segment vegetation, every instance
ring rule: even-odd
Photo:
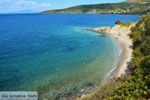
[[[122,26],[130,26],[132,24],[129,22],[122,22],[118,20],[114,23]]]
[[[131,3],[144,2],[150,2],[149,0],[127,0],[127,2]]]
[[[122,21],[118,20],[114,23],[117,24],[121,24],[121,22]]]
[[[123,82],[111,95],[106,97],[107,100],[126,100],[146,100],[150,98],[150,19],[150,14],[146,14],[148,15],[143,16],[137,24],[132,30],[133,31],[131,37],[133,39],[134,45],[134,49],[132,63],[133,70],[131,70],[131,74],[129,75],[128,76]]]
[[[112,80],[103,86],[98,90],[94,93],[82,99],[85,100],[145,100],[150,99],[150,19],[150,14],[146,14],[140,19],[134,28],[132,28],[132,32],[131,36],[130,36],[133,41],[133,57],[131,63],[128,67],[129,69],[130,67],[128,74],[125,76],[120,77],[122,78],[114,79]],[[116,24],[120,24],[123,22],[117,21],[116,20]]]
[[[102,4],[86,5],[77,6],[63,9],[55,10],[50,10],[42,12],[43,14],[56,13],[108,13],[112,14],[110,13],[117,14],[145,14],[145,13],[150,11],[150,3],[133,3],[124,2],[120,3],[112,3]]]

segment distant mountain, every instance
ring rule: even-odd
[[[56,10],[50,10],[42,12],[43,14],[58,13],[106,13],[121,14],[145,14],[146,12],[150,12],[150,3],[132,3],[125,2],[121,3],[110,3],[102,4],[86,5],[82,5],[68,8]],[[128,0],[129,2],[133,1],[137,1],[135,0]],[[146,0],[144,1],[148,1],[150,0]]]

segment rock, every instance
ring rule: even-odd
[[[82,89],[79,91],[83,93],[83,92],[86,90]]]

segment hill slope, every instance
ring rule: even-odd
[[[112,3],[100,4],[88,5],[84,5],[72,7],[63,9],[55,10],[50,10],[42,12],[43,14],[56,13],[116,13],[120,14],[118,13],[125,14],[145,14],[145,13],[150,11],[150,3],[128,3],[124,2],[122,3]]]
[[[123,76],[119,78],[115,78],[106,84],[102,87],[97,90],[96,92],[92,92],[92,93],[86,96],[82,99],[80,100],[150,100],[150,44],[149,46],[150,42],[150,13],[141,17],[140,19],[135,26],[135,27],[132,28],[132,32],[130,35],[131,40],[132,38],[133,44],[133,48],[132,59],[129,65],[128,66],[128,70],[126,76]],[[127,23],[125,23],[118,23],[123,25]]]
[[[150,0],[127,0],[127,2],[132,3],[145,2],[150,2]]]

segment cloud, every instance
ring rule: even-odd
[[[12,12],[24,10],[30,10],[39,11],[43,9],[43,10],[49,8],[50,6],[50,4],[48,3],[44,3],[36,2],[32,0],[0,0],[0,12]]]

